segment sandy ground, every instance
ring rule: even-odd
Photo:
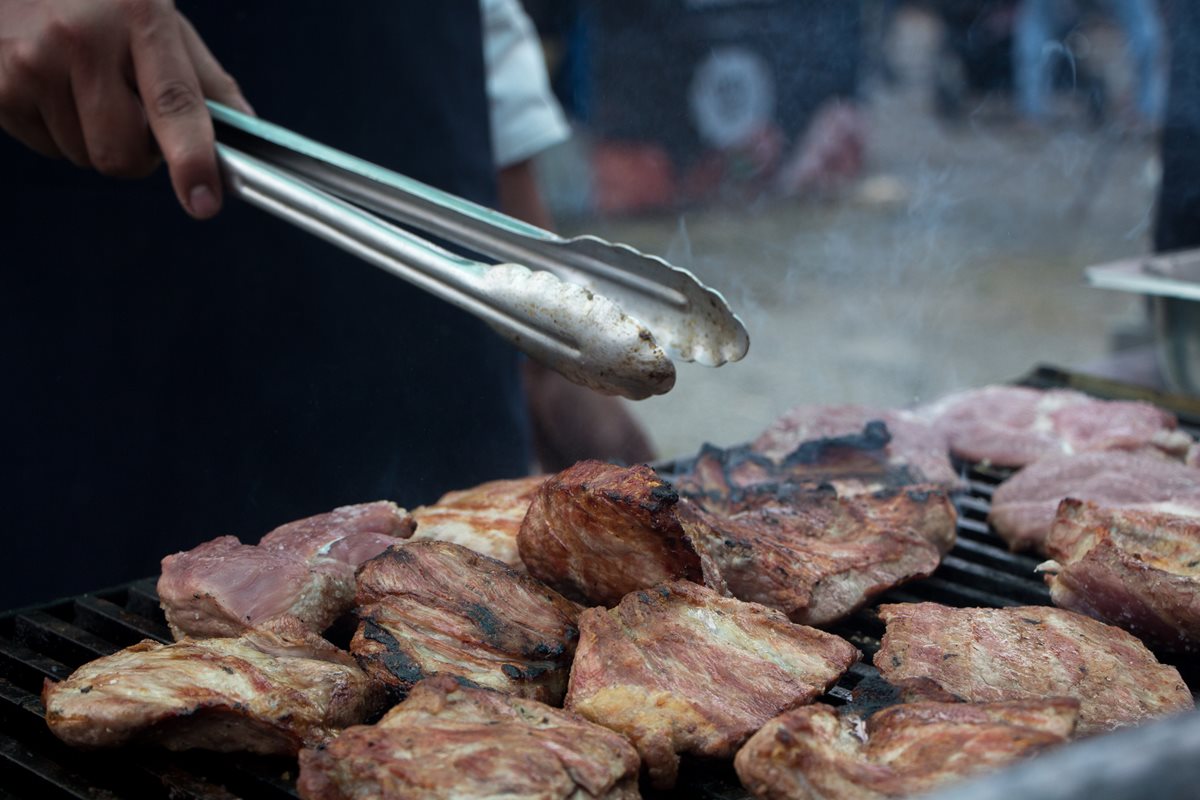
[[[1083,369],[1108,354],[1114,334],[1138,327],[1143,312],[1137,298],[1086,287],[1084,266],[1146,252],[1158,175],[1154,142],[1069,120],[1041,132],[1018,127],[1004,101],[981,101],[960,125],[946,125],[930,113],[929,74],[936,28],[922,16],[904,17],[889,45],[902,82],[868,89],[864,105],[870,128],[869,163],[863,178],[835,197],[710,208],[639,219],[565,219],[565,233],[589,231],[663,255],[722,291],[745,322],[753,342],[746,360],[717,369],[681,364],[677,386],[670,394],[631,405],[665,457],[692,453],[705,441],[728,445],[749,439],[793,404],[819,402],[903,405],[933,398],[953,389],[1015,379],[1040,363]]]

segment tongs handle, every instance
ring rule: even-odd
[[[744,326],[719,293],[701,284],[691,273],[624,245],[616,245],[588,235],[569,240],[301,136],[293,132],[210,101],[209,105],[221,141],[283,168],[328,191],[382,215],[500,261],[519,263],[532,269],[550,272],[567,282],[578,284],[615,301],[627,314],[642,322],[662,345],[676,357],[715,366],[744,357],[750,342]]]

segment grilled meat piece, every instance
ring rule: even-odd
[[[734,763],[743,785],[761,800],[875,800],[922,795],[968,777],[991,771],[1066,742],[1075,727],[1080,703],[1069,697],[1035,701],[1013,701],[982,704],[925,702],[891,706],[865,720],[854,714],[841,715],[834,708],[821,704],[791,710],[765,724],[738,753]]]
[[[319,633],[352,607],[355,589],[354,570],[364,561],[399,540],[412,535],[414,525],[410,516],[393,503],[384,501],[339,508],[334,511],[283,525],[265,536],[258,546],[243,545],[234,536],[223,536],[187,551],[164,557],[157,591],[174,637],[234,636],[286,615],[296,617],[311,630]]]
[[[1194,442],[1188,434],[1177,430],[1175,416],[1149,403],[1100,400],[1072,390],[1043,390],[1012,386],[991,386],[953,394],[916,411],[947,437],[952,453],[966,460],[1010,467],[1024,466],[1045,457],[1093,451],[1153,449],[1184,460]]]
[[[1144,640],[1171,651],[1193,651],[1200,648],[1200,519],[1137,510],[1104,508],[1069,498],[1061,503],[1045,549],[1054,560],[1043,565],[1054,604],[1127,629]]]
[[[307,800],[464,800],[500,797],[527,800],[637,800],[638,755],[625,739],[614,732],[547,705],[465,685],[446,675],[421,681],[404,702],[391,710],[375,725],[350,728],[325,748],[304,750],[300,755],[299,794]]]
[[[1014,550],[1035,549],[1044,552],[1044,541],[1052,527],[1059,502],[1068,497],[1096,502],[1108,507],[1164,512],[1187,516],[1200,516],[1200,470],[1153,455],[1118,452],[1099,452],[1068,456],[1047,457],[1021,470],[1000,485],[993,494],[989,522]]]
[[[685,540],[675,511],[680,495],[647,466],[623,468],[596,461],[582,461],[552,477],[538,489],[517,537],[520,554],[530,574],[571,598],[611,606],[629,592],[679,578],[701,580],[700,559]]]
[[[632,593],[613,609],[594,608],[585,610],[580,620],[580,636],[565,707],[625,735],[639,751],[654,787],[669,788],[676,782],[680,752],[728,759],[755,730],[780,712],[812,701],[834,683],[859,657],[857,649],[839,637],[792,623],[779,611],[724,597],[702,586],[682,581]]]
[[[805,442],[859,434],[872,420],[884,423],[891,437],[885,448],[888,465],[910,468],[918,481],[942,485],[950,489],[959,485],[959,477],[948,456],[948,445],[945,436],[911,411],[873,408],[856,405],[802,405],[790,410],[764,431],[752,444],[753,451],[765,455],[776,463],[782,462]]]
[[[383,695],[348,655],[307,630],[294,619],[286,618],[239,637],[190,640],[164,645],[147,640],[82,666],[63,682],[45,681],[43,693],[47,724],[56,736],[71,745],[88,748],[115,747],[134,742],[156,744],[171,750],[200,749],[294,755],[304,746],[320,746],[344,727],[361,722],[378,709]]]
[[[1160,664],[1141,642],[1123,630],[1066,610],[1039,606],[1004,608],[952,608],[932,603],[881,605],[878,610],[888,627],[873,662],[887,681],[929,677],[952,695],[974,702],[1073,697],[1080,701],[1079,734],[1091,734],[1194,707],[1192,697],[1175,667]]]
[[[517,536],[536,489],[546,480],[545,475],[523,478],[492,481],[473,488],[447,493],[433,505],[416,508],[411,512],[418,528],[411,540],[438,540],[456,543],[503,562],[518,570],[526,570],[517,550]]]
[[[840,499],[831,491],[795,491],[747,496],[738,512],[720,516],[692,507],[680,512],[681,525],[695,548],[705,555],[706,567],[733,596],[781,610],[794,622],[819,626],[838,620],[862,606],[869,598],[906,581],[931,575],[955,541],[956,513],[946,491],[927,486]]]
[[[350,648],[366,671],[401,697],[419,680],[439,673],[460,676],[482,686],[555,704],[562,700],[578,635],[578,607],[539,582],[495,560],[450,542],[422,541],[395,546],[363,565],[358,577],[357,610],[360,622]]]

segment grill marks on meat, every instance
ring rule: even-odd
[[[274,630],[258,630],[241,637],[190,640],[164,645],[148,640],[82,666],[63,682],[46,681],[43,693],[47,724],[56,736],[71,745],[88,748],[113,747],[135,742],[152,743],[174,750],[197,748],[295,756],[302,746],[318,747],[347,725],[360,723],[378,708],[382,695],[348,655],[307,631],[293,619],[276,622]]]
[[[1136,510],[1102,508],[1094,504],[1068,499],[1060,504],[1056,520],[1045,547],[1054,560],[1043,565],[1054,604],[1124,628],[1145,640],[1171,651],[1193,651],[1200,648],[1200,519]]]
[[[991,386],[954,394],[918,410],[919,414],[929,421],[947,437],[952,453],[966,460],[991,463],[998,466],[1021,467],[1045,457],[1093,451],[1154,449],[1180,459],[1186,458],[1193,442],[1190,436],[1176,429],[1177,421],[1172,414],[1148,403],[1141,402],[1100,400],[1072,390],[1043,390],[1011,386]]]
[[[383,800],[428,800],[509,797],[536,800],[637,800],[638,760],[636,752],[621,735],[548,705],[467,686],[445,676],[421,681],[404,702],[388,712],[377,725],[350,728],[324,749],[303,751],[300,755],[299,793],[305,800],[350,800],[354,798],[379,798]]]
[[[783,461],[805,442],[859,434],[870,423],[878,421],[885,425],[891,437],[884,450],[889,465],[910,470],[917,481],[953,487],[959,485],[959,476],[949,460],[947,440],[944,435],[911,411],[874,408],[856,405],[806,405],[793,408],[768,427],[752,444],[752,451],[766,456],[776,463]]]
[[[836,621],[862,606],[871,597],[904,582],[932,574],[955,541],[956,512],[946,492],[930,486],[840,499],[830,490],[757,495],[746,499],[740,511],[719,516],[693,507],[681,514],[681,523],[694,547],[704,555],[706,567],[733,596],[784,611],[794,623],[821,625]]]
[[[473,488],[447,493],[435,505],[418,507],[411,512],[418,527],[411,540],[440,540],[462,545],[523,571],[525,567],[517,550],[517,536],[536,489],[546,480],[545,475],[517,479],[492,481]]]
[[[968,777],[991,771],[1066,742],[1075,728],[1079,702],[1065,697],[1040,701],[1014,701],[982,704],[923,702],[894,706],[876,713],[865,721],[855,714],[840,715],[834,708],[820,704],[789,711],[767,723],[738,753],[734,763],[743,785],[761,800],[874,800],[921,795]]]
[[[1098,503],[1108,507],[1164,512],[1185,516],[1200,516],[1200,470],[1156,456],[1142,453],[1103,452],[1045,458],[1017,472],[997,488],[992,499],[989,522],[1014,550],[1035,549],[1044,552],[1044,542],[1051,529],[1060,501],[1068,497]]]
[[[1080,700],[1079,730],[1081,734],[1095,733],[1194,707],[1192,697],[1175,668],[1159,663],[1140,641],[1126,632],[1084,616],[1057,608],[1037,607],[955,609],[932,603],[881,605],[878,612],[888,626],[873,663],[890,682],[927,677],[953,695],[977,703],[1065,696]]]
[[[355,589],[354,571],[361,563],[414,531],[411,517],[393,503],[384,501],[346,507],[281,526],[265,536],[258,546],[243,545],[234,536],[219,537],[194,549],[164,557],[157,589],[166,618],[176,639],[185,637],[234,636],[286,615],[295,617],[312,631],[320,632],[352,607]]]
[[[725,598],[704,587],[681,581],[629,594],[615,609],[591,608],[580,618],[580,637],[565,707],[626,736],[639,751],[654,787],[673,787],[677,776],[680,752],[728,759],[755,730],[781,711],[811,702],[835,682],[859,657],[856,648],[839,637],[789,622],[782,613],[759,605]]]
[[[632,591],[674,579],[701,580],[700,557],[689,547],[677,518],[678,493],[647,466],[623,468],[596,461],[582,461],[547,480],[536,492],[518,536],[519,553],[530,574],[571,598],[611,606]]]
[[[492,559],[453,543],[426,541],[397,545],[365,564],[359,574],[357,600],[360,623],[350,648],[368,673],[403,696],[421,679],[437,674],[457,675],[484,687],[557,704],[564,695],[577,637],[578,607],[539,582]]]

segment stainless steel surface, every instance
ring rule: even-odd
[[[1200,396],[1200,250],[1188,250],[1088,267],[1086,272],[1089,282],[1096,287],[1143,294],[1148,298],[1155,334],[1155,342],[1158,360],[1168,387],[1173,391]]]
[[[741,359],[750,347],[745,327],[718,292],[702,284],[693,274],[626,245],[610,243],[592,236],[580,236],[569,240],[310,140],[282,128],[210,102],[220,141],[279,167],[324,190],[387,217],[495,259],[554,274],[564,282],[579,285],[616,303],[625,314],[641,322],[671,356],[713,367]]]

